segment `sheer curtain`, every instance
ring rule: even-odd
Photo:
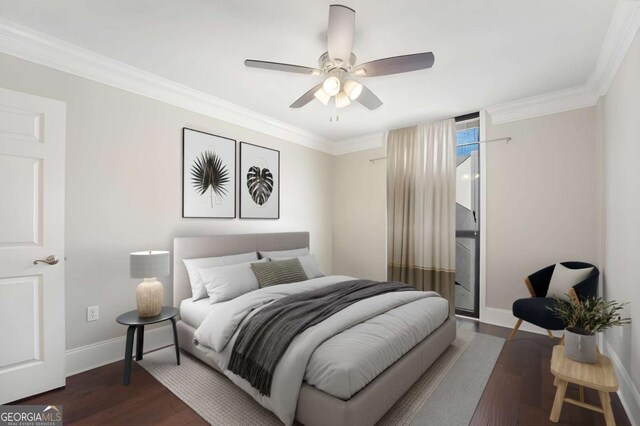
[[[420,290],[433,290],[448,300],[452,313],[455,305],[455,193],[456,177],[455,120],[451,119],[392,131],[387,134],[387,210],[388,232],[388,280],[406,282]]]

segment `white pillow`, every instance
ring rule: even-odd
[[[301,248],[297,249],[278,251],[260,251],[259,253],[261,258],[269,258],[280,259],[291,258],[309,255],[309,248]]]
[[[233,265],[205,268],[199,270],[201,276],[208,293],[210,305],[232,299],[241,295],[258,289],[259,285],[255,275],[251,267],[251,263],[262,263],[267,262],[266,258],[252,262],[249,262]]]
[[[313,254],[309,254],[305,256],[301,256],[297,257],[305,273],[309,279],[321,277],[325,276],[325,275],[320,266],[317,257]],[[270,257],[269,260],[280,260],[291,259],[289,258],[284,258]]]
[[[256,251],[242,254],[218,257],[183,259],[183,263],[185,264],[188,274],[192,291],[192,300],[195,301],[207,297],[207,291],[198,270],[202,268],[239,264],[259,260]]]
[[[556,296],[562,300],[570,301],[570,299],[567,295],[572,287],[586,279],[592,271],[593,267],[578,269],[571,269],[566,267],[559,263],[555,265],[555,266],[547,293],[547,297],[552,297]]]

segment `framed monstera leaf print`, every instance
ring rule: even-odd
[[[231,139],[183,127],[183,218],[236,218],[236,141]]]
[[[279,219],[280,173],[280,152],[275,150],[247,143],[240,142],[240,217],[248,219]]]

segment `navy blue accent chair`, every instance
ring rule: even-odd
[[[525,278],[525,283],[532,297],[515,300],[512,309],[513,314],[518,320],[508,340],[512,339],[516,334],[522,322],[525,321],[546,329],[549,337],[553,338],[552,330],[561,330],[565,329],[565,324],[548,309],[556,303],[554,299],[546,296],[555,266],[551,265],[532,274]],[[570,269],[581,269],[594,267],[588,278],[573,286],[572,297],[576,297],[580,301],[590,297],[597,297],[599,272],[598,268],[591,264],[582,262],[571,261],[560,263]]]

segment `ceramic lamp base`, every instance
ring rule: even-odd
[[[136,293],[136,298],[138,314],[141,317],[151,317],[159,315],[161,311],[163,299],[163,285],[154,278],[146,278],[137,286]]]

